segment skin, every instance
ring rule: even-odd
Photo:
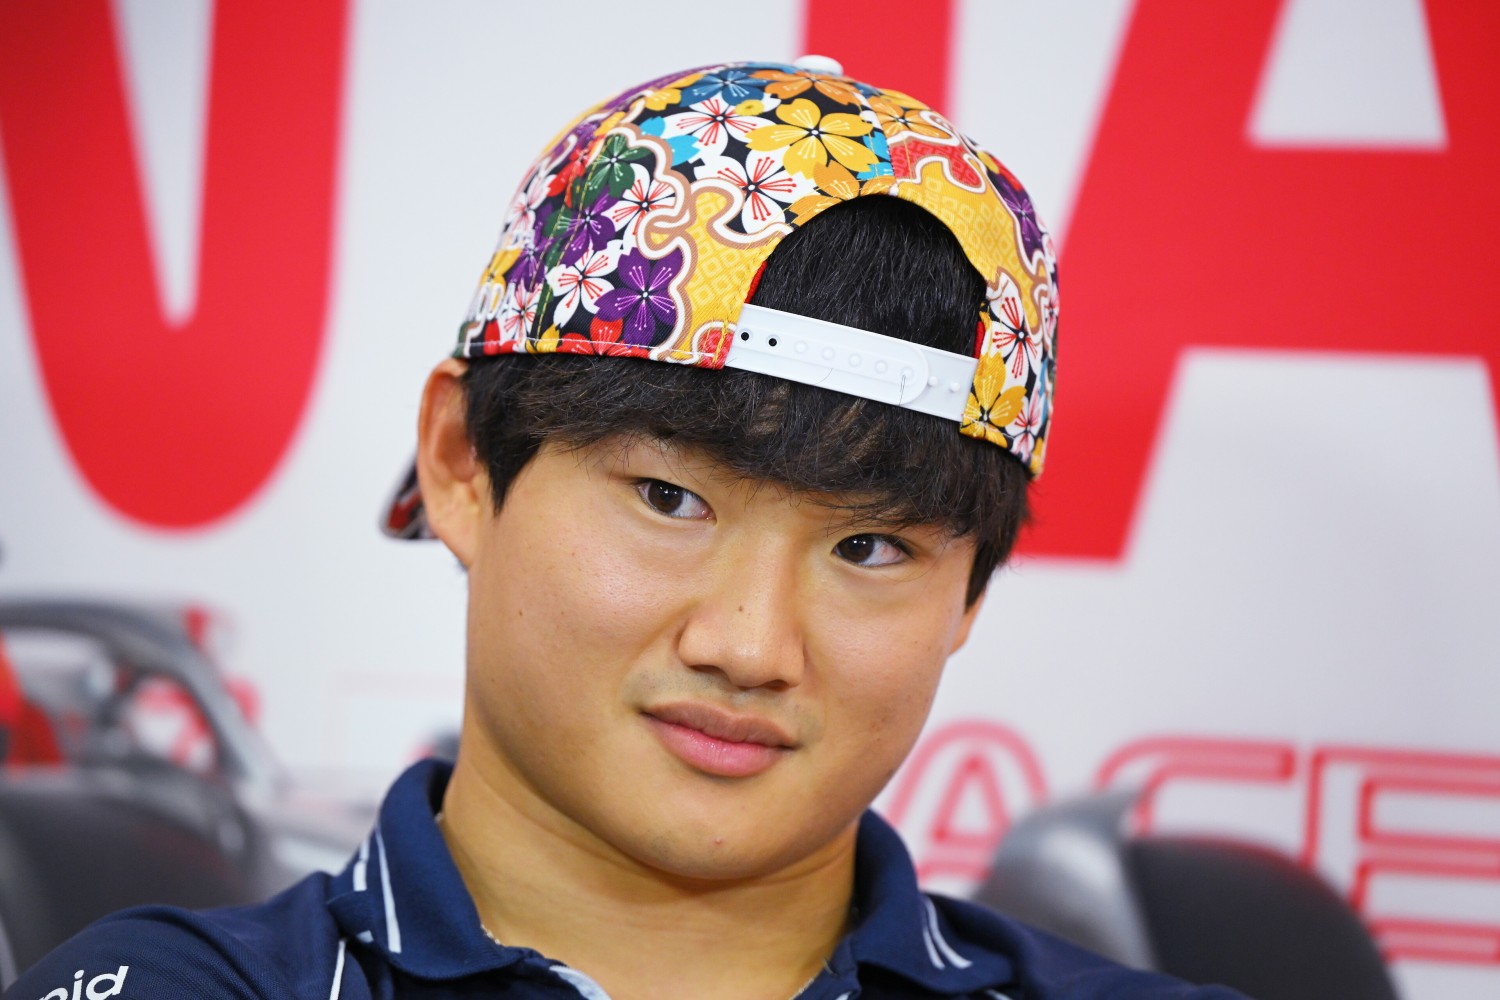
[[[908,753],[928,713],[945,660],[965,639],[978,607],[963,604],[974,546],[931,527],[885,535],[775,486],[728,477],[705,457],[651,440],[614,440],[576,451],[550,443],[518,475],[498,512],[464,427],[461,361],[440,363],[427,382],[420,415],[418,468],[427,515],[434,531],[467,569],[469,580],[467,679],[461,751],[442,809],[444,835],[487,929],[505,943],[532,947],[592,976],[617,1000],[670,995],[789,998],[814,976],[846,930],[858,818]],[[748,777],[715,775],[670,750],[651,714],[684,703],[774,724],[787,738],[768,768]]]

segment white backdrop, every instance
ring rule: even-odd
[[[1116,558],[1026,554],[997,580],[969,644],[952,662],[922,749],[885,798],[935,884],[962,887],[1012,819],[1034,803],[1175,768],[1155,800],[1159,825],[1231,832],[1302,854],[1350,892],[1359,862],[1391,847],[1421,848],[1425,862],[1373,879],[1361,903],[1369,919],[1442,939],[1398,952],[1397,975],[1411,1000],[1494,996],[1500,987],[1500,463],[1491,372],[1482,356],[1426,353],[1417,330],[1404,353],[1190,347],[1177,368],[1125,545]],[[229,514],[190,527],[161,527],[121,513],[73,461],[44,386],[24,275],[48,263],[21,243],[10,200],[0,223],[0,591],[194,601],[220,610],[231,624],[227,666],[259,688],[264,732],[290,766],[382,784],[432,732],[456,724],[461,689],[463,578],[440,547],[385,542],[374,527],[383,499],[410,453],[417,396],[427,368],[446,351],[522,169],[566,117],[609,92],[670,70],[727,58],[795,59],[805,38],[802,3],[625,5],[362,2],[350,9],[340,117],[330,295],[323,353],[308,405],[273,475]],[[1070,352],[1087,350],[1087,334],[1069,329],[1068,231],[1134,9],[1128,0],[958,2],[949,69],[949,113],[1020,175],[1062,243],[1062,393],[1055,456],[1068,450]],[[1450,141],[1444,94],[1421,0],[1291,0],[1281,8],[1255,96],[1245,110],[1245,141],[1260,147],[1443,152]],[[118,0],[112,7],[162,306],[169,319],[194,314],[214,8],[205,0]],[[1377,802],[1373,827],[1355,823],[1360,788],[1402,784]],[[1472,316],[1496,340],[1490,315]]]

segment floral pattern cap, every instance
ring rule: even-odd
[[[979,361],[958,431],[1010,450],[1037,476],[1043,467],[1053,394],[1058,301],[1055,250],[1024,189],[1009,171],[933,109],[908,95],[838,76],[780,63],[734,63],[681,72],[631,89],[587,111],[558,136],[528,171],[511,203],[497,244],[462,325],[455,356],[469,359],[521,352],[627,356],[713,368],[723,367],[739,315],[765,261],[781,239],[834,204],[866,195],[894,196],[921,206],[949,227],[987,284],[986,298],[978,313],[974,353]],[[406,535],[408,521],[393,507],[386,531]]]

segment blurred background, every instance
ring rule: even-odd
[[[0,5],[0,716],[8,731],[8,779],[43,768],[55,785],[91,761],[152,761],[149,791],[111,786],[103,810],[158,794],[200,835],[241,860],[231,896],[327,861],[354,841],[378,792],[408,762],[456,730],[461,702],[464,578],[442,548],[382,539],[376,521],[411,452],[420,384],[451,342],[521,172],[569,116],[629,84],[715,60],[830,55],[855,76],[910,92],[943,110],[1022,178],[1061,246],[1060,411],[1024,552],[995,582],[969,644],[953,660],[922,743],[882,798],[933,888],[968,894],[983,881],[1003,835],[1035,810],[1099,791],[1133,788],[1132,831],[1207,834],[1267,846],[1319,874],[1361,916],[1408,1000],[1490,998],[1500,991],[1500,476],[1496,407],[1500,354],[1491,277],[1500,259],[1500,7],[1482,0],[1024,0],[480,3],[11,0]],[[159,773],[190,774],[229,797],[207,811],[191,789],[160,792]],[[64,810],[52,834],[90,822]]]

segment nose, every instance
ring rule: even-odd
[[[805,604],[800,569],[795,553],[762,539],[723,552],[703,577],[703,586],[690,608],[678,642],[678,654],[684,664],[695,670],[718,673],[738,689],[787,688],[802,683],[806,657],[802,619]]]

